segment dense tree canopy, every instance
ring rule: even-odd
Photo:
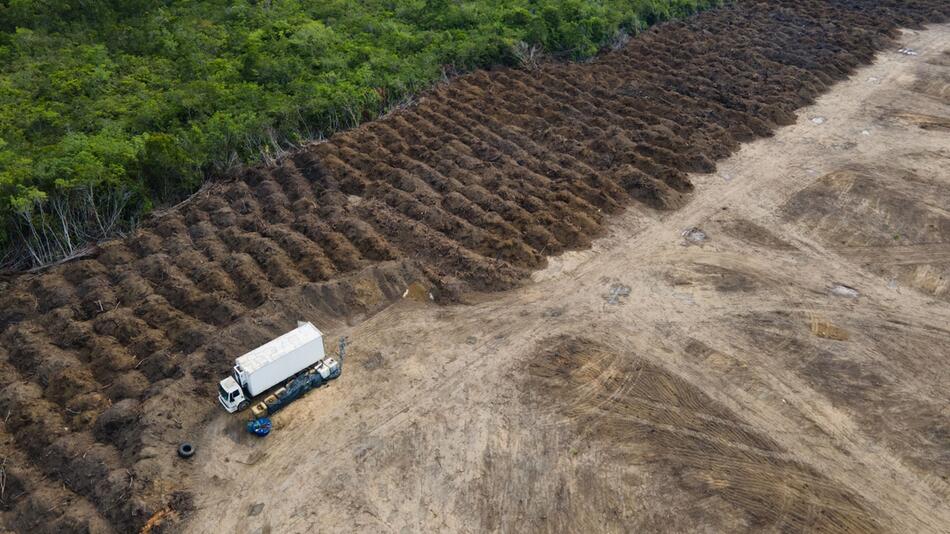
[[[521,40],[570,60],[590,56],[621,31],[632,33],[655,21],[687,14],[716,0],[81,0],[0,0],[0,248],[10,251],[30,244],[33,264],[70,252],[52,243],[98,238],[104,229],[90,224],[106,205],[125,223],[153,206],[191,193],[205,178],[235,165],[268,156],[297,142],[325,135],[375,116],[391,104],[449,73],[512,60],[511,47]]]

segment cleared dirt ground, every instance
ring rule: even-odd
[[[950,233],[950,24],[904,32],[900,42],[800,113],[797,122],[742,148],[710,174],[689,176],[697,191],[678,211],[629,210],[611,219],[608,232],[588,250],[562,253],[522,287],[444,307],[411,295],[351,328],[340,322],[326,325],[332,338],[347,334],[352,342],[342,378],[276,415],[276,433],[261,441],[243,434],[237,417],[220,414],[204,429],[190,475],[197,509],[185,525],[194,532],[429,532],[433,531],[622,532],[851,531],[948,532],[950,518]],[[256,309],[254,318],[283,314],[280,302]]]

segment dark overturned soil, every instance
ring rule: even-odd
[[[658,209],[676,209],[692,191],[687,173],[714,171],[714,163],[747,142],[795,120],[795,112],[892,42],[896,27],[946,21],[950,14],[946,0],[895,0],[781,1],[743,2],[649,30],[621,49],[584,64],[548,64],[534,71],[504,69],[470,74],[434,89],[415,105],[292,154],[276,167],[251,169],[200,194],[184,206],[153,220],[131,237],[102,245],[95,256],[0,283],[0,518],[9,530],[39,532],[136,531],[148,523],[166,527],[189,510],[191,499],[180,475],[187,468],[174,454],[176,444],[217,409],[214,387],[236,355],[293,326],[291,313],[277,314],[237,333],[227,327],[290,297],[304,303],[314,318],[335,319],[372,313],[416,281],[430,287],[441,300],[453,300],[462,292],[511,288],[549,255],[587,246],[613,213],[637,202]]]

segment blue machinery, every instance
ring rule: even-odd
[[[331,358],[327,358],[319,362],[313,367],[306,370],[295,377],[283,387],[267,397],[261,402],[252,407],[253,419],[247,423],[247,431],[259,436],[265,436],[269,434],[272,428],[272,424],[268,416],[272,415],[309,391],[315,389],[340,376],[347,342],[346,337],[341,337],[339,342],[338,361]]]

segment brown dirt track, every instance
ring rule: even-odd
[[[4,457],[0,506],[7,529],[38,532],[136,530],[157,513],[181,516],[193,507],[188,488],[179,482],[182,464],[173,458],[175,443],[192,436],[217,409],[212,388],[237,354],[288,328],[301,310],[322,325],[361,320],[397,298],[412,281],[424,282],[440,300],[453,301],[465,292],[513,288],[550,255],[585,247],[602,232],[608,217],[634,202],[671,210],[686,202],[693,188],[687,173],[714,171],[714,163],[747,142],[795,121],[795,111],[893,42],[895,27],[947,20],[950,8],[945,1],[743,2],[648,31],[622,49],[585,64],[547,65],[534,73],[507,69],[466,75],[428,93],[419,104],[297,152],[275,168],[256,168],[199,194],[186,205],[154,219],[130,238],[103,244],[92,257],[0,282],[0,337],[0,453]],[[819,181],[801,203],[787,205],[788,215],[816,227],[827,224],[810,206],[867,182],[875,170],[859,169]],[[820,482],[813,490],[789,492],[836,503],[835,510],[863,510],[861,500],[821,486],[821,476],[780,459],[770,463],[777,478]],[[251,312],[274,302],[291,303],[287,312],[248,322]],[[602,346],[566,341],[565,354],[608,355]],[[742,477],[735,451],[726,451],[716,464],[725,472]],[[765,436],[739,436],[769,458],[778,454]],[[827,521],[856,530],[872,530],[857,513]],[[735,422],[735,416],[708,404],[700,419]],[[672,394],[695,400],[697,394],[673,379]],[[550,370],[542,357],[532,380],[542,381],[549,372],[577,372]],[[940,129],[940,120],[904,116],[926,128]],[[923,81],[922,92],[943,92],[941,81]],[[616,417],[650,419],[651,413],[622,411]],[[762,495],[740,493],[734,498],[755,504]],[[686,454],[703,446],[689,441],[678,444]]]

